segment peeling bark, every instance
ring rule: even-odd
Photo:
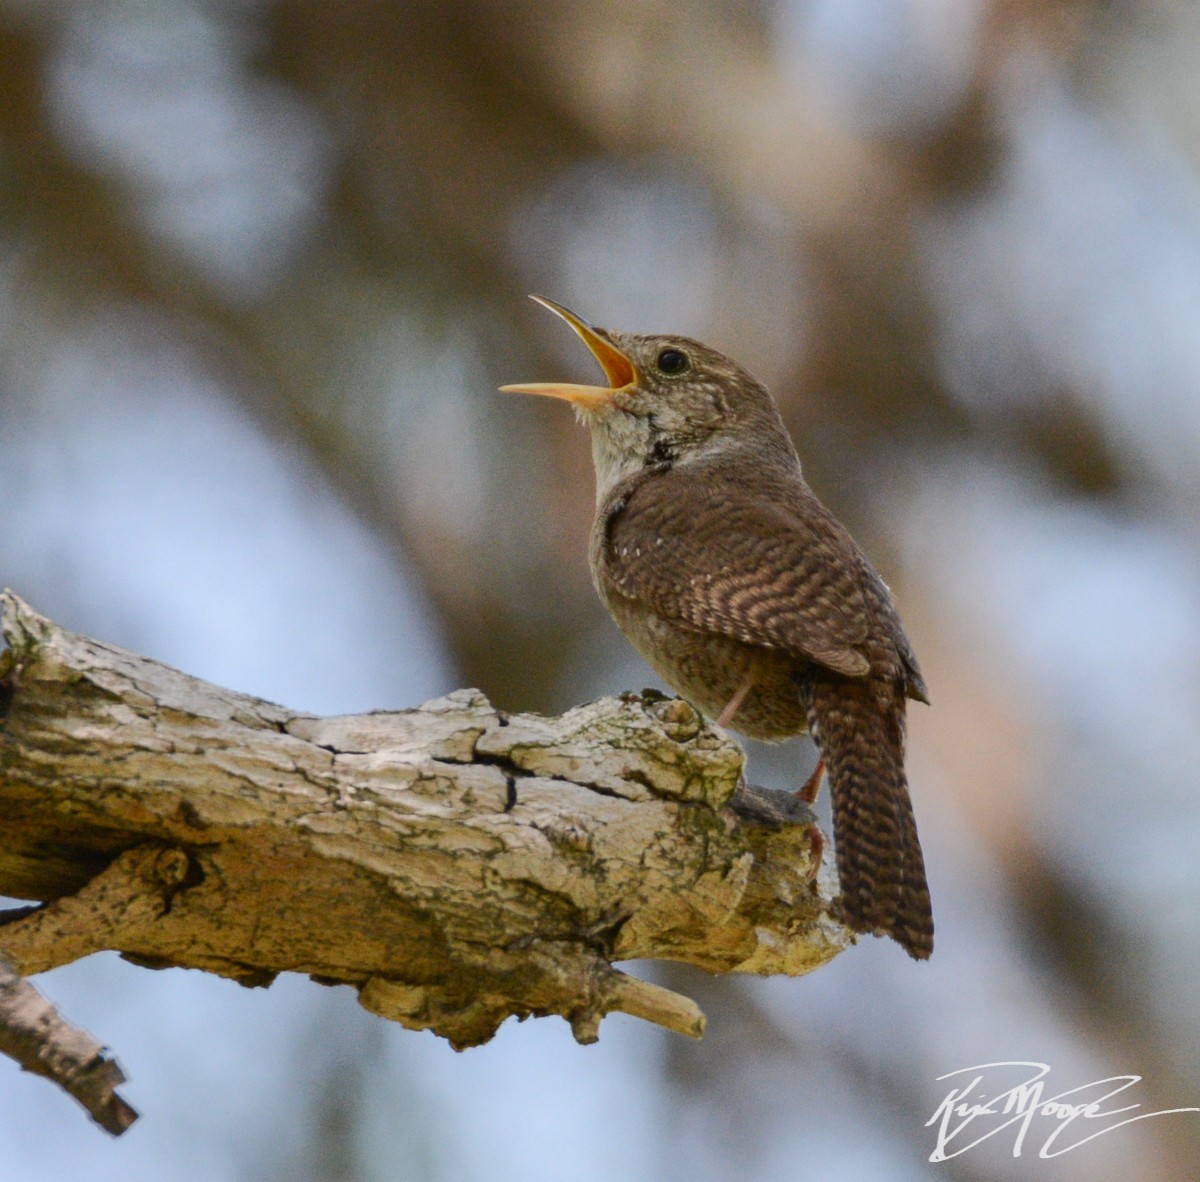
[[[141,965],[195,967],[258,986],[289,970],[356,987],[363,1006],[413,1029],[432,1029],[459,1048],[485,1043],[507,1016],[561,1014],[581,1042],[595,1041],[601,1017],[616,1009],[698,1038],[704,1017],[691,1000],[618,971],[612,963],[632,959],[677,959],[710,971],[803,974],[834,957],[851,939],[828,913],[833,881],[813,876],[813,816],[789,795],[746,787],[741,749],[683,702],[650,694],[597,701],[555,718],[502,714],[476,690],[462,690],[408,711],[320,719],[217,687],[145,658],[62,630],[5,591],[2,620],[10,650],[0,655],[0,893],[41,903],[0,914],[0,950],[21,974],[37,973],[108,948]]]

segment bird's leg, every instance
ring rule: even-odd
[[[825,770],[824,758],[820,757],[812,774],[802,787],[797,791],[796,796],[801,800],[811,805],[815,803],[818,797],[821,783]]]
[[[815,768],[808,779],[795,795],[800,800],[811,806],[815,803],[819,793],[821,782],[825,772],[824,758],[819,758]],[[815,878],[821,867],[826,842],[824,835],[818,826],[812,825],[810,832],[810,838],[813,868],[812,877]]]
[[[724,708],[716,721],[716,725],[722,729],[727,728],[732,719],[743,703],[748,693],[753,687],[754,682],[753,675],[749,675],[738,688],[733,697]]]

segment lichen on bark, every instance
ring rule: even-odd
[[[39,903],[0,921],[0,950],[26,975],[110,948],[141,964],[199,968],[257,986],[288,970],[355,987],[366,1008],[410,1027],[433,1030],[459,1047],[485,1042],[508,1016],[560,1014],[582,1042],[595,1039],[602,1015],[617,1009],[698,1036],[704,1019],[692,1001],[613,967],[622,960],[676,959],[714,972],[805,973],[835,956],[850,940],[828,911],[834,883],[813,873],[811,815],[788,795],[748,788],[740,748],[682,701],[650,694],[601,699],[555,718],[500,712],[478,690],[461,690],[411,710],[322,719],[205,683],[160,663],[61,629],[6,591],[1,616],[9,648],[0,659],[0,892]]]

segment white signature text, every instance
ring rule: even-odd
[[[1119,1107],[1113,1099],[1142,1081],[1139,1075],[1112,1076],[1047,1096],[1045,1082],[1051,1068],[1045,1063],[1014,1061],[982,1064],[953,1071],[937,1078],[957,1081],[925,1125],[936,1128],[936,1145],[928,1160],[938,1162],[953,1158],[1008,1129],[1013,1137],[1012,1155],[1020,1158],[1027,1138],[1043,1137],[1037,1155],[1043,1159],[1059,1156],[1107,1133],[1134,1122],[1172,1113],[1200,1112],[1197,1107],[1141,1112],[1141,1104],[1129,1103]]]

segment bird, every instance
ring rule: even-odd
[[[834,912],[852,932],[891,937],[916,960],[928,959],[934,946],[931,897],[904,765],[906,700],[928,703],[928,691],[889,589],[845,528],[807,485],[796,449],[769,390],[723,353],[685,336],[638,334],[600,329],[551,299],[530,297],[565,321],[585,343],[605,374],[607,384],[526,383],[501,386],[502,391],[552,397],[570,403],[590,430],[596,481],[596,508],[588,550],[595,589],[623,634],[669,687],[713,720],[750,738],[774,742],[809,733],[821,758],[808,789],[814,796],[823,769],[830,788],[839,890]]]

